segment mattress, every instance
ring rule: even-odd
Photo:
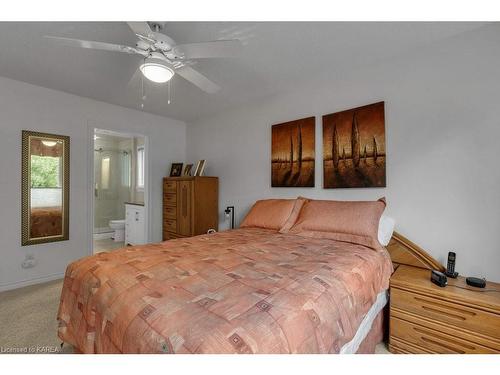
[[[372,314],[373,305],[380,303],[378,294],[388,288],[393,266],[386,249],[375,250],[358,244],[315,238],[308,238],[256,228],[246,228],[206,235],[126,248],[81,259],[70,264],[66,271],[58,314],[58,336],[82,353],[337,353],[354,349],[364,333],[357,328]]]
[[[339,354],[353,354],[357,352],[360,346],[363,341],[368,335],[372,327],[373,322],[388,302],[388,289],[379,293],[374,303],[363,319],[355,334],[353,338],[343,346],[339,352]]]

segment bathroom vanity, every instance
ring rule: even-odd
[[[135,203],[125,203],[126,210],[125,225],[125,245],[135,245],[144,244],[147,242],[146,239],[145,212],[143,204]]]

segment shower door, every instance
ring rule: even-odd
[[[100,233],[110,231],[109,224],[109,220],[117,220],[125,218],[125,210],[124,203],[130,199],[130,152],[121,150],[113,150],[99,149],[94,151],[94,233]]]

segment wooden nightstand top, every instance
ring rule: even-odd
[[[500,284],[487,281],[485,288],[476,288],[467,285],[464,277],[459,276],[457,279],[448,278],[448,285],[445,287],[439,287],[430,281],[431,270],[402,265],[397,268],[391,279],[390,283],[391,287],[418,293],[442,299],[448,301],[486,310],[500,315]]]

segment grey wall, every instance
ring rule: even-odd
[[[89,226],[89,216],[88,186],[92,144],[92,136],[89,127],[111,130],[127,133],[142,134],[148,137],[150,183],[151,241],[161,241],[162,195],[162,179],[166,174],[172,161],[183,160],[185,156],[186,138],[185,124],[182,122],[59,92],[7,79],[0,78],[0,262],[0,290],[12,288],[61,277],[68,263],[89,254],[89,240],[92,230]],[[71,137],[70,241],[21,247],[21,133],[23,129],[67,135]],[[27,254],[33,254],[38,263],[34,268],[23,270],[21,264]]]
[[[424,50],[414,51],[396,60],[382,61],[379,65],[342,74],[332,66],[332,75],[313,79],[314,72],[306,73],[310,78],[298,81],[296,90],[247,105],[189,125],[187,129],[187,155],[190,160],[207,159],[206,175],[220,176],[220,211],[227,205],[235,204],[238,222],[255,200],[268,197],[294,197],[298,195],[328,199],[374,199],[385,195],[388,200],[388,213],[396,219],[398,231],[426,249],[444,264],[448,250],[457,251],[457,270],[463,274],[483,276],[500,282],[500,168],[498,162],[500,135],[500,109],[499,100],[500,78],[500,27],[495,25],[453,38]],[[321,115],[380,101],[386,102],[387,189],[350,189],[322,190],[322,152]],[[316,188],[270,188],[270,156],[271,124],[316,115]],[[221,221],[222,230],[228,223]]]

